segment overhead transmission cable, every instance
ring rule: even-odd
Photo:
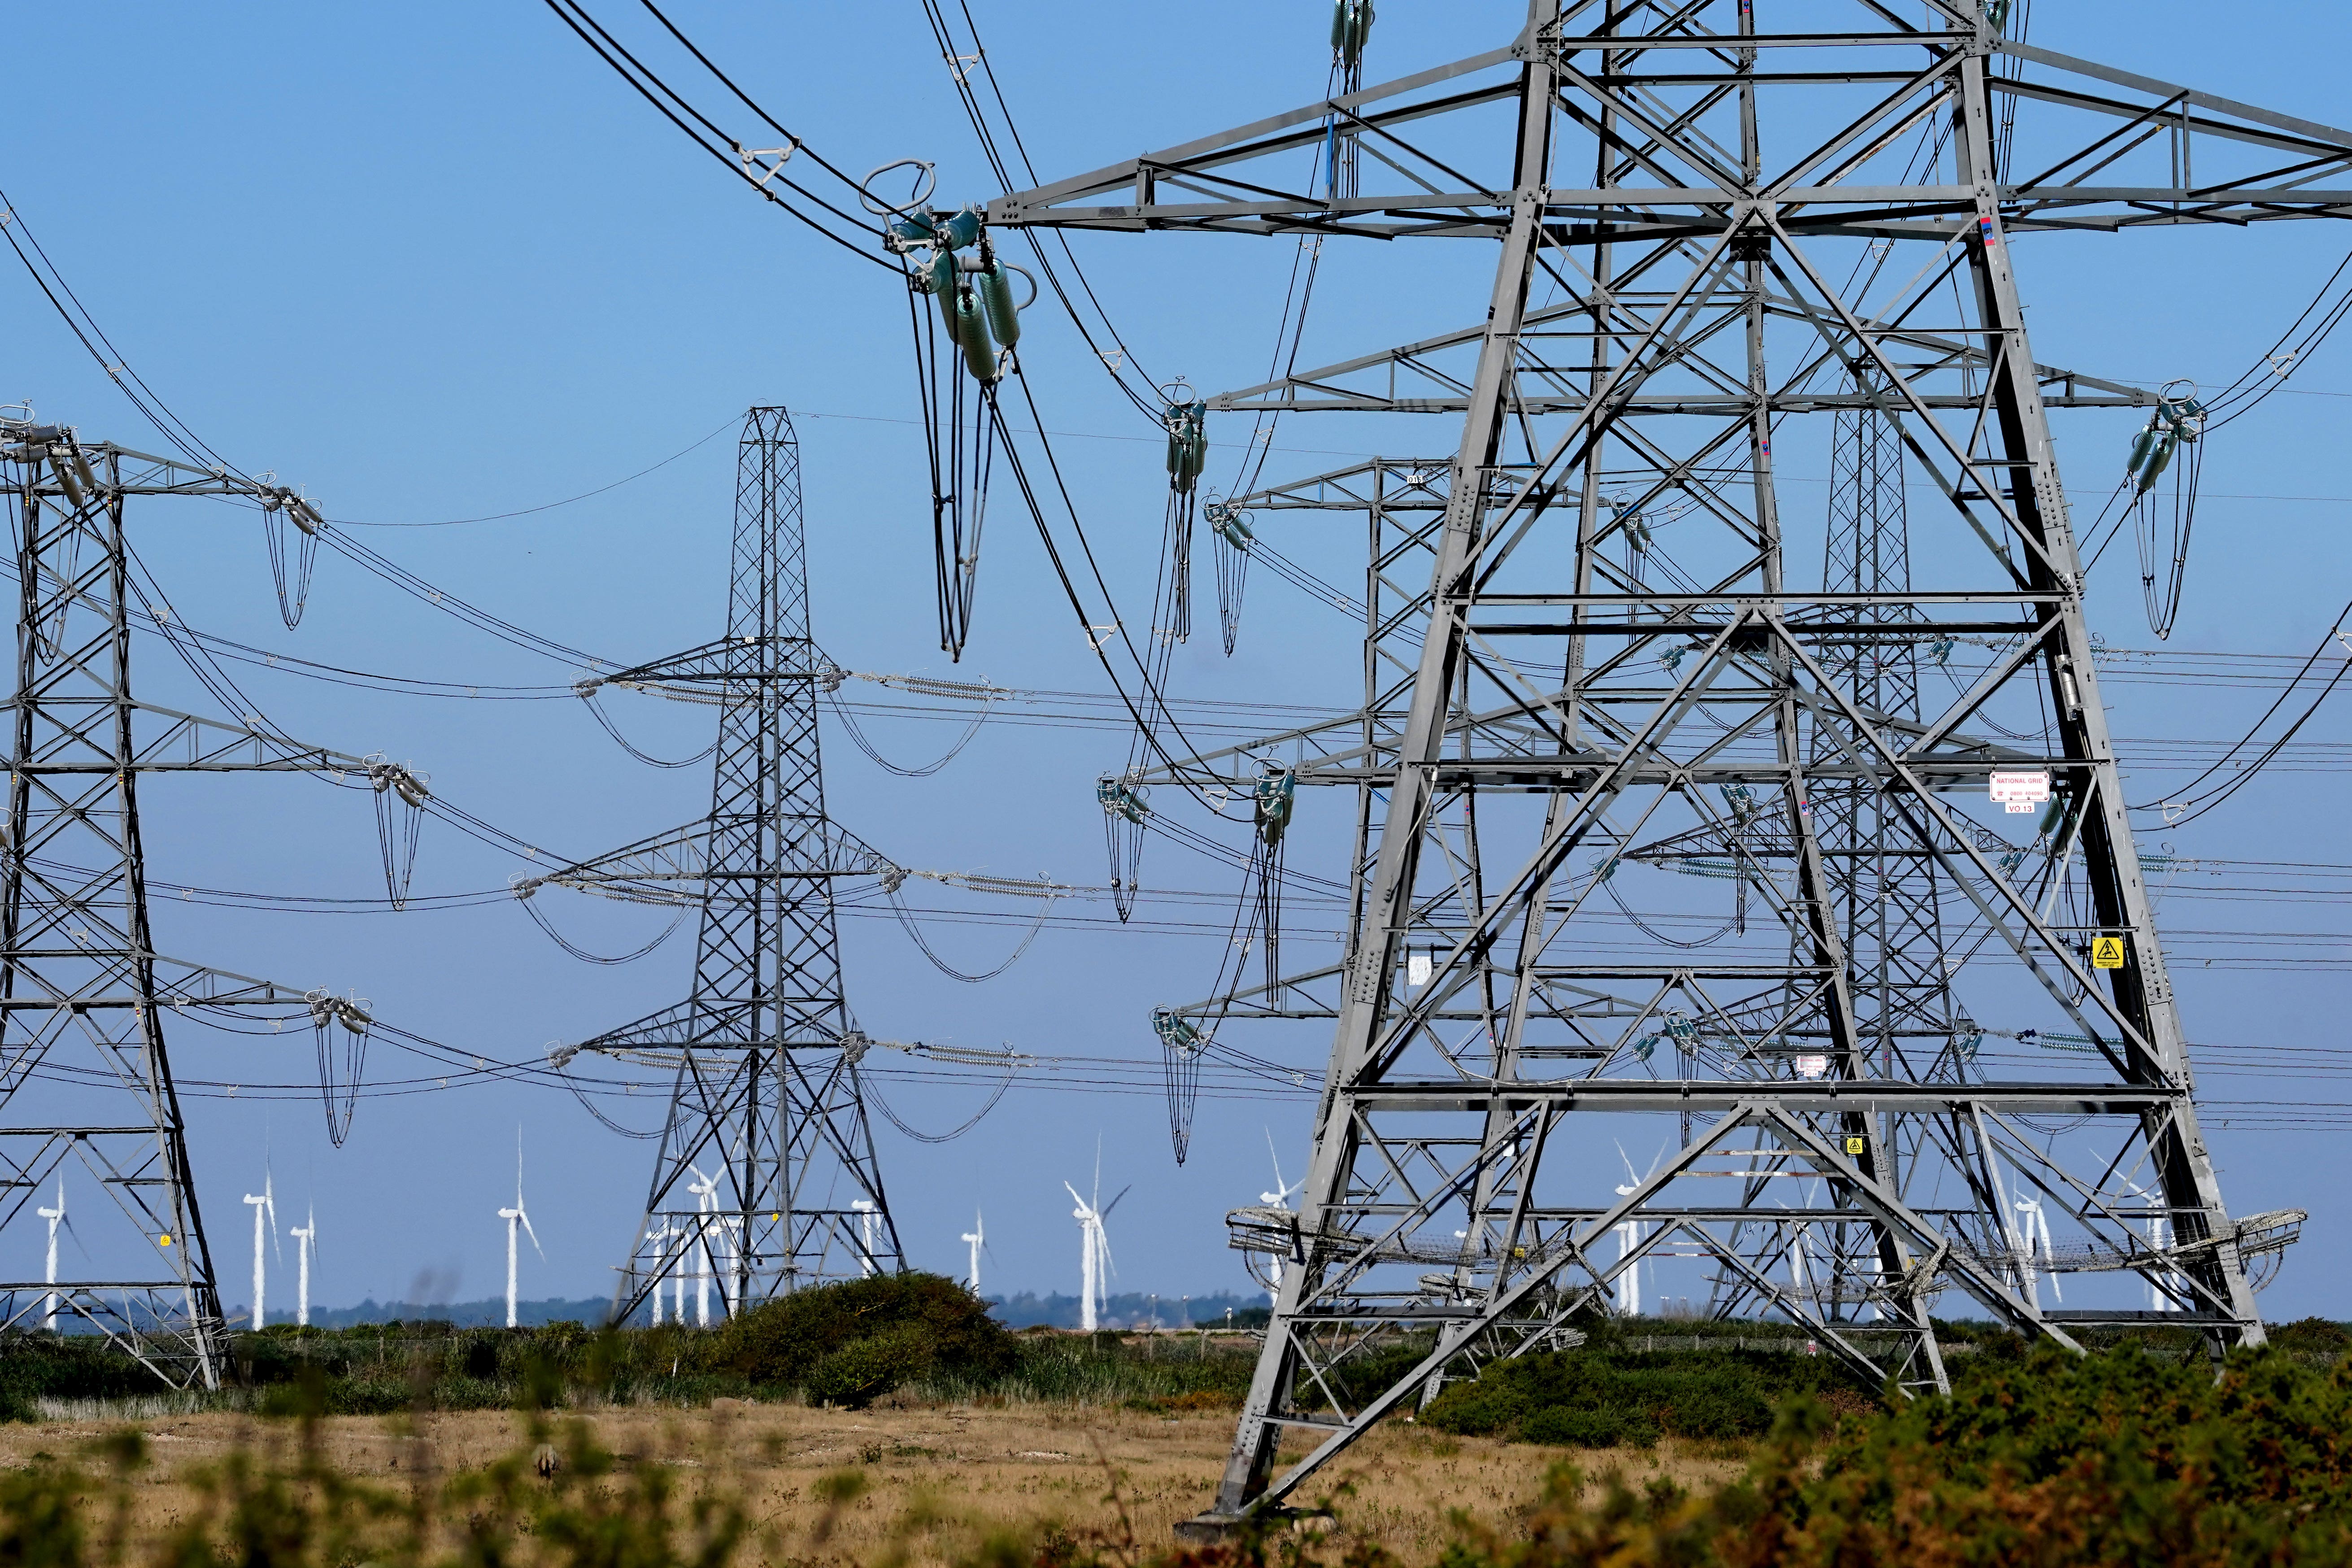
[[[2310,655],[2247,732],[2211,764],[2185,785],[2162,799],[2132,807],[2137,810],[2163,812],[2168,826],[2192,821],[2227,801],[2276,758],[2352,669],[2352,645],[2346,645],[2347,657],[2302,711],[2258,753],[2210,788],[2200,788],[2227,768],[2232,760],[2253,744],[2266,724],[2284,708],[2332,645],[2343,642],[2345,622],[2352,616],[2352,602],[2347,602]]]
[[[748,149],[677,91],[594,19],[581,0],[544,0],[548,5],[590,48],[681,132],[761,196],[809,228],[869,263],[887,268],[892,265],[829,223],[800,208],[771,186],[781,185],[831,216],[834,221],[877,240],[882,230],[822,197],[782,172],[794,153],[806,151],[812,162],[845,184],[853,197],[857,185],[754,105],[754,111],[788,139],[786,147],[760,153]],[[662,16],[663,26],[683,43],[684,37]],[[698,60],[719,76],[698,51],[688,45]],[[761,155],[776,157],[772,166],[758,162]],[[740,99],[744,96],[723,76],[719,77]]]

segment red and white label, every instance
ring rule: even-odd
[[[2032,771],[1995,772],[1990,776],[1990,798],[1992,802],[2004,804],[2009,814],[2028,814],[2037,805],[2052,798],[2052,777],[2047,770]]]

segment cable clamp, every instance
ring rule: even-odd
[[[746,177],[751,179],[756,187],[764,189],[803,145],[799,138],[791,138],[787,146],[765,149],[747,149],[740,143],[734,144],[734,150],[742,164]],[[761,163],[758,160],[772,157],[777,161],[772,164]]]

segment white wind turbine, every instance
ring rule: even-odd
[[[1098,1327],[1098,1303],[1106,1301],[1108,1277],[1115,1272],[1104,1226],[1108,1215],[1132,1187],[1125,1188],[1107,1205],[1099,1204],[1099,1170],[1100,1152],[1098,1146],[1093,1200],[1082,1196],[1066,1180],[1065,1186],[1077,1205],[1072,1215],[1080,1221],[1082,1242],[1082,1283],[1081,1330],[1092,1333]]]
[[[659,1327],[664,1320],[664,1294],[673,1269],[666,1261],[662,1273],[657,1276],[648,1299],[651,1326]],[[667,1244],[677,1233],[669,1221],[664,1220],[658,1227],[648,1227],[646,1238],[656,1258],[667,1259]]]
[[[521,1134],[518,1128],[517,1194],[513,1208],[501,1208],[497,1211],[499,1217],[506,1221],[507,1278],[506,1304],[506,1327],[518,1327],[517,1267],[518,1263],[518,1226],[530,1237],[536,1253],[544,1260],[544,1253],[528,1215],[523,1198]]]
[[[251,1327],[257,1330],[265,1326],[266,1254],[265,1249],[265,1215],[271,1242],[275,1244],[277,1228],[274,1203],[274,1178],[266,1164],[264,1192],[261,1195],[245,1194],[242,1202],[253,1206],[255,1214],[252,1317]]]
[[[696,1179],[688,1184],[688,1190],[697,1198],[697,1223],[688,1253],[689,1268],[695,1281],[697,1327],[709,1326],[709,1289],[713,1270],[709,1232],[709,1215],[716,1209],[717,1177],[702,1173],[698,1166],[688,1164]]]
[[[851,1201],[850,1209],[857,1215],[860,1243],[859,1262],[861,1278],[870,1278],[877,1271],[875,1258],[876,1229],[879,1217],[878,1205],[871,1198],[860,1198]]]
[[[1617,1305],[1623,1315],[1638,1317],[1643,1310],[1640,1277],[1641,1263],[1637,1260],[1624,1269],[1617,1280]],[[1620,1246],[1620,1261],[1634,1256],[1644,1239],[1644,1226],[1639,1219],[1627,1219],[1613,1227]],[[1636,1177],[1620,1142],[1618,1148],[1628,1174],[1628,1184],[1614,1189],[1619,1196],[1631,1196],[1655,1170],[1664,1152],[1663,1144],[1648,1173]]]
[[[2022,1267],[2026,1294],[2038,1309],[2041,1276],[2047,1271],[2054,1300],[2063,1303],[2054,1267],[2054,1255],[2048,1221],[2040,1197],[2018,1196],[2013,1203],[2021,1215]],[[2035,1250],[2038,1237],[2042,1265],[2035,1264]]]
[[[1275,1191],[1261,1194],[1261,1202],[1269,1205],[1287,1208],[1291,1196],[1304,1185],[1304,1176],[1297,1182],[1286,1184],[1280,1171],[1278,1156],[1269,1128],[1265,1131],[1276,1180]]]
[[[976,1297],[982,1289],[981,1258],[985,1248],[992,1258],[992,1249],[986,1249],[984,1228],[981,1211],[976,1207],[974,1232],[961,1234],[961,1239],[969,1246],[969,1267],[968,1286]]]
[[[57,1206],[53,1208],[37,1207],[37,1215],[48,1221],[45,1283],[53,1288],[57,1280],[58,1262],[58,1235],[60,1224],[66,1220],[66,1202],[63,1172],[59,1171]],[[52,1333],[56,1332],[59,1296],[52,1289],[47,1296],[45,1327]]]
[[[309,1210],[305,1226],[289,1228],[289,1234],[298,1241],[298,1297],[297,1323],[307,1327],[310,1321],[310,1261],[315,1244],[316,1232],[315,1209],[314,1204]]]

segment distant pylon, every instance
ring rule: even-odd
[[[690,999],[576,1047],[675,1066],[677,1076],[645,1210],[615,1292],[614,1321],[625,1321],[665,1279],[689,1267],[710,1270],[728,1315],[803,1285],[904,1268],[862,1099],[857,1065],[866,1045],[844,998],[833,885],[839,877],[878,877],[892,884],[903,872],[826,816],[819,745],[818,689],[841,675],[811,638],[797,441],[785,408],[752,407],[740,439],[728,629],[725,639],[604,678],[606,682],[707,690],[720,710],[709,819],[552,874],[546,879],[574,887],[699,885],[700,929]],[[714,1184],[698,1196],[697,1166]]]

